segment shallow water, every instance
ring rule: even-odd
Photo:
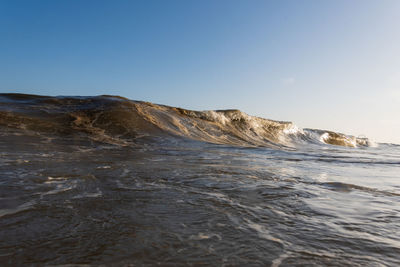
[[[389,144],[374,145],[370,140],[324,130],[301,129],[289,122],[280,122],[250,116],[237,110],[198,112],[109,96],[91,97],[53,97],[0,93],[0,266],[81,264],[126,266],[194,266],[203,265],[232,266],[400,266],[400,146]]]
[[[174,138],[146,138],[132,146],[108,145],[77,136],[45,136],[2,128],[0,143],[0,265],[55,264],[169,265],[174,266],[185,265],[310,266],[380,266],[400,264],[400,146],[382,144],[378,147],[350,148],[327,145],[314,145],[300,146],[293,150],[262,148],[247,148],[219,145]]]

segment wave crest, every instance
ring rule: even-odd
[[[368,146],[372,143],[366,138],[358,138],[335,132],[310,129],[302,129],[290,122],[278,121],[251,116],[239,110],[196,111],[154,104],[148,102],[134,101],[116,96],[78,97],[54,97],[18,94],[0,94],[0,125],[11,128],[56,134],[85,134],[92,139],[103,142],[124,145],[134,142],[137,138],[145,136],[182,137],[200,141],[222,144],[245,146],[290,147],[300,144],[312,143],[317,144],[328,144],[352,147],[363,146]]]

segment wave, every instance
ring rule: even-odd
[[[10,128],[43,133],[70,135],[76,134],[85,135],[94,140],[102,142],[123,145],[127,145],[143,137],[181,137],[211,143],[244,146],[291,147],[302,144],[326,144],[350,147],[371,146],[373,143],[365,137],[359,138],[336,132],[312,129],[302,129],[290,122],[278,121],[251,116],[238,110],[196,111],[139,101],[134,101],[122,97],[106,95],[91,97],[56,97],[21,94],[0,94],[0,126]]]

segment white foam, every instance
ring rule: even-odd
[[[283,241],[282,240],[271,235],[269,231],[263,226],[259,224],[253,222],[247,219],[245,219],[248,227],[256,231],[259,236],[265,239],[277,242],[283,245]]]

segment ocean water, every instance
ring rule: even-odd
[[[108,96],[96,97],[49,97],[9,94],[0,96],[0,264],[4,266],[77,264],[125,266],[206,266],[400,266],[400,146],[393,144],[376,144],[369,140],[323,130],[301,129],[292,124],[253,117],[236,110],[197,112]]]

